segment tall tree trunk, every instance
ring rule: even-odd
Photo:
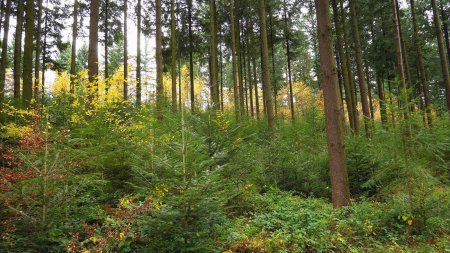
[[[41,60],[40,62],[41,51],[41,47],[42,19],[42,10],[43,0],[38,0],[38,20],[36,34],[36,50],[35,55],[34,84],[34,98],[39,101],[39,88],[41,79],[40,78],[40,66]]]
[[[240,117],[239,88],[239,80],[238,61],[238,57],[236,48],[237,48],[236,34],[235,11],[234,0],[230,0],[230,4],[231,30],[231,44],[232,64],[233,88],[234,102],[234,106],[236,118],[239,119]]]
[[[247,20],[246,34],[247,52],[247,82],[249,91],[249,95],[250,113],[251,117],[254,118],[255,112],[254,112],[253,91],[253,81],[251,65],[252,50],[251,49],[251,37],[252,35],[251,20]]]
[[[268,43],[267,32],[265,4],[265,0],[259,0],[259,8],[260,30],[261,42],[262,64],[262,75],[263,91],[265,100],[267,117],[269,130],[271,131],[272,135],[275,133],[275,124],[273,104],[273,98],[272,89],[270,84],[269,67],[269,60]]]
[[[350,86],[350,80],[349,71],[347,68],[347,62],[343,40],[343,27],[339,12],[338,7],[336,0],[332,0],[333,14],[335,26],[336,36],[336,41],[338,49],[339,58],[341,62],[340,66],[341,66],[342,79],[343,83],[348,116],[351,129],[356,133],[355,126],[355,118],[353,114],[354,112],[352,100],[352,96]]]
[[[399,18],[397,10],[397,0],[392,0],[393,18],[394,27],[395,43],[397,58],[397,65],[400,82],[399,86],[401,90],[400,95],[405,93],[406,91],[407,85],[406,87],[405,72],[404,63],[402,49],[401,37],[401,33],[399,25]],[[407,99],[404,99],[400,105],[400,109],[403,110],[407,102]],[[404,114],[406,119],[407,117],[407,113],[405,112]]]
[[[275,51],[274,47],[275,47],[274,43],[273,28],[273,24],[272,20],[273,18],[271,10],[269,10],[269,17],[270,37],[270,45],[271,55],[272,69],[271,67],[272,73],[272,83],[274,98],[274,113],[275,117],[277,116],[278,106],[277,102],[278,88],[276,76],[275,59]]]
[[[294,120],[295,118],[294,100],[293,97],[292,77],[291,62],[290,41],[290,35],[289,22],[288,18],[286,0],[284,0],[284,6],[283,4],[284,10],[284,15],[285,29],[284,34],[285,32],[286,53],[287,67],[288,73],[287,73],[289,88],[289,102],[291,114],[291,119]]]
[[[244,116],[245,111],[244,96],[245,96],[244,91],[243,79],[242,62],[241,37],[240,30],[241,16],[240,14],[242,6],[242,1],[238,1],[238,6],[234,9],[235,13],[235,32],[236,44],[235,44],[237,59],[238,83],[239,97],[239,107],[240,117]]]
[[[98,75],[99,71],[98,60],[98,32],[99,14],[100,0],[92,0],[90,7],[90,16],[89,39],[89,43],[88,62],[89,78],[88,95],[89,101],[91,104],[96,97],[97,97],[98,93]]]
[[[1,0],[0,3],[0,33],[2,29],[2,22],[1,22],[3,19],[4,13],[5,11],[4,0]]]
[[[221,42],[219,43],[220,59],[220,107],[223,112],[224,110],[224,98],[223,73],[223,54],[222,43],[223,39],[222,34],[222,28],[220,28],[220,38]]]
[[[24,43],[23,66],[23,97],[22,95],[23,105],[27,108],[29,108],[31,102],[33,89],[32,85],[33,85],[32,75],[33,77],[33,49],[34,27],[34,0],[26,0],[26,17],[25,38]]]
[[[352,114],[353,118],[353,130],[356,135],[360,134],[359,133],[359,121],[357,103],[357,98],[355,90],[355,86],[352,69],[350,62],[350,49],[348,43],[348,39],[346,26],[345,22],[346,18],[346,13],[343,4],[343,0],[340,0],[340,21],[342,29],[343,41],[344,52],[343,65],[344,63],[347,70],[348,81],[349,89],[349,95],[351,102],[351,108],[353,112]]]
[[[187,1],[188,9],[188,18],[189,48],[189,63],[190,83],[190,96],[191,112],[194,113],[195,109],[195,94],[194,73],[193,52],[193,41],[192,20],[192,1],[194,0],[185,0]]]
[[[157,117],[159,121],[163,120],[163,105],[165,101],[164,97],[163,74],[163,66],[162,43],[162,19],[161,14],[162,11],[161,0],[156,0],[156,57],[155,55],[156,61],[156,97]]]
[[[71,63],[70,72],[71,76],[70,81],[71,81],[70,86],[70,93],[74,95],[75,89],[75,85],[77,73],[76,66],[76,60],[77,54],[76,50],[77,44],[76,44],[78,32],[78,0],[74,0],[73,18],[72,31],[72,40],[71,59]]]
[[[423,95],[424,97],[428,124],[431,125],[432,123],[432,116],[430,106],[430,102],[429,87],[426,77],[423,58],[423,54],[421,44],[421,40],[419,35],[419,31],[417,23],[416,13],[415,6],[415,0],[410,0],[411,15],[413,26],[413,35],[414,41],[417,57],[417,61],[421,86],[421,90],[423,91]]]
[[[213,110],[220,110],[219,94],[218,73],[218,67],[217,44],[217,39],[216,16],[216,0],[210,0],[210,45],[211,67],[211,74],[210,72],[211,80],[211,96],[212,106]]]
[[[384,93],[383,76],[379,74],[377,74],[377,87],[379,100],[380,112],[382,125],[386,128],[387,126],[387,120],[386,103]]]
[[[317,23],[319,32],[319,43],[320,61],[323,85],[322,85],[324,94],[325,110],[327,124],[327,134],[330,172],[332,191],[332,201],[335,208],[350,204],[350,195],[346,163],[346,157],[344,147],[344,132],[343,121],[340,107],[338,91],[338,84],[335,61],[333,55],[332,37],[331,30],[332,32],[329,10],[329,4],[328,0],[316,0]]]
[[[136,104],[139,106],[141,104],[142,98],[142,88],[141,79],[142,81],[141,72],[141,29],[142,29],[141,25],[141,20],[142,16],[141,11],[141,0],[138,0],[137,7],[137,54],[136,65],[137,63],[136,70]]]
[[[42,77],[41,88],[42,91],[41,96],[41,100],[43,101],[45,97],[45,76],[47,57],[46,58],[47,48],[47,44],[48,28],[49,2],[48,4],[49,0],[46,0],[45,13],[44,29],[43,34],[44,32],[44,37],[42,51],[42,68],[41,73]]]
[[[0,72],[0,103],[3,102],[4,96],[5,85],[6,71],[8,60],[7,62],[8,42],[9,26],[11,11],[11,0],[7,0],[6,8],[5,13],[4,29],[2,45],[1,61]]]
[[[360,38],[358,21],[357,19],[358,17],[356,11],[356,7],[355,0],[349,0],[351,16],[352,24],[353,37],[355,45],[355,53],[356,59],[357,73],[360,91],[361,101],[363,111],[365,127],[366,137],[370,139],[372,136],[370,125],[370,112],[367,94],[367,86],[364,74],[364,70],[362,52]]]
[[[13,61],[14,67],[14,97],[17,101],[20,97],[20,86],[21,68],[22,46],[22,36],[23,28],[24,6],[24,2],[22,1],[18,1],[17,13],[16,14],[17,20],[15,32],[14,49],[14,63]]]
[[[431,0],[431,5],[432,3],[434,21],[436,32],[437,39],[438,43],[439,53],[444,85],[446,94],[447,106],[447,107],[450,112],[450,80],[448,66],[448,62],[447,55],[445,51],[444,38],[442,30],[442,25],[441,20],[439,16],[439,12],[437,2],[436,0]]]
[[[259,94],[258,87],[258,80],[257,76],[256,63],[255,55],[253,53],[252,58],[253,75],[254,81],[253,80],[254,85],[255,101],[255,106],[256,118],[259,119],[260,115],[259,97],[258,92]]]
[[[108,77],[109,79],[109,61],[108,63],[109,55],[108,57],[109,49],[108,51],[109,41],[108,37],[109,29],[109,24],[108,20],[109,16],[109,0],[105,0],[105,7],[104,26],[105,24],[104,33],[104,74],[106,89],[106,94],[108,94],[109,88]]]
[[[124,55],[124,75],[123,90],[124,100],[128,100],[128,36],[127,38],[128,32],[128,26],[127,28],[128,20],[128,0],[125,0],[124,3],[124,47],[123,51]]]
[[[172,97],[171,95],[172,101],[172,111],[176,113],[177,107],[177,75],[176,71],[177,61],[176,34],[176,29],[175,8],[175,4],[174,0],[171,0],[170,10],[171,14],[171,35],[170,39],[171,47],[171,71]]]
[[[440,11],[442,19],[444,35],[445,36],[445,40],[447,55],[448,60],[450,65],[450,42],[448,24],[448,17],[445,12],[444,9],[443,3],[441,1],[440,6]]]

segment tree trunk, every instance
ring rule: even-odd
[[[222,43],[223,39],[222,34],[222,29],[218,29],[220,30],[220,38],[221,42],[219,43],[220,59],[220,107],[223,112],[224,110],[224,98],[223,73],[223,54]]]
[[[368,93],[367,88],[366,80],[364,74],[364,70],[362,52],[359,32],[359,28],[356,11],[355,0],[349,0],[351,16],[352,24],[353,37],[355,45],[355,52],[357,69],[357,73],[360,91],[361,101],[363,111],[365,127],[366,137],[370,139],[372,136],[370,125],[370,112],[367,94]]]
[[[7,56],[8,48],[8,42],[9,26],[11,11],[11,0],[7,0],[6,8],[5,13],[4,29],[2,45],[1,61],[0,72],[0,104],[2,101],[3,103],[5,86],[6,70],[8,62]]]
[[[77,74],[76,66],[76,62],[77,52],[76,53],[77,48],[77,44],[76,44],[78,32],[78,0],[74,0],[73,18],[72,31],[72,40],[71,59],[71,63],[70,72],[71,76],[70,81],[70,93],[74,95],[75,89],[75,85]]]
[[[417,57],[417,61],[419,72],[419,76],[421,85],[421,89],[423,92],[425,103],[428,124],[431,125],[432,123],[432,116],[430,107],[430,103],[429,86],[426,77],[424,65],[423,55],[417,22],[415,6],[415,0],[410,0],[411,14],[413,26],[413,36]]]
[[[105,0],[105,13],[104,20],[105,24],[104,33],[104,69],[105,67],[104,72],[105,86],[106,94],[108,94],[109,88],[108,77],[109,79],[109,65],[108,61],[109,57],[108,55],[109,51],[108,48],[109,42],[108,38],[109,26],[108,22],[109,10],[109,0]]]
[[[253,84],[254,82],[255,103],[255,106],[256,118],[259,119],[260,115],[259,96],[258,93],[259,93],[258,88],[258,82],[256,66],[256,60],[254,54],[252,56],[253,78],[254,78]]]
[[[188,9],[188,20],[189,40],[189,63],[190,83],[190,94],[191,112],[194,113],[195,111],[195,94],[194,73],[193,52],[193,42],[192,21],[192,1],[194,0],[185,0],[187,1]]]
[[[242,7],[241,2],[242,4],[242,1],[238,1],[239,5],[234,9],[235,13],[235,36],[236,42],[235,47],[236,45],[237,67],[238,74],[239,104],[239,112],[241,117],[243,116],[245,112],[244,95],[243,76],[242,65],[242,57],[241,46],[240,25],[240,10]]]
[[[124,3],[124,46],[123,50],[124,58],[124,74],[123,91],[124,101],[128,100],[128,36],[128,30],[127,26],[128,22],[128,0],[125,0]]]
[[[88,95],[89,101],[91,104],[96,97],[97,99],[98,91],[98,75],[99,71],[98,60],[98,32],[99,14],[100,0],[91,0],[90,11],[90,16],[89,39],[89,45],[88,62],[89,78]]]
[[[448,17],[445,12],[444,9],[442,2],[440,4],[440,10],[442,19],[444,35],[445,36],[445,40],[447,55],[448,60],[450,65],[450,42],[448,26]]]
[[[176,34],[176,29],[175,8],[175,4],[174,0],[171,0],[170,5],[170,10],[171,20],[170,18],[171,27],[170,31],[171,31],[170,41],[171,49],[171,85],[172,83],[171,89],[172,93],[171,97],[172,101],[172,111],[175,112],[177,111],[177,75],[176,71],[177,65]]]
[[[41,79],[40,78],[40,66],[41,60],[40,62],[41,50],[41,43],[42,23],[42,10],[43,0],[38,0],[38,20],[36,34],[36,50],[35,55],[34,84],[34,98],[39,101],[39,88]]]
[[[43,101],[45,97],[45,73],[46,69],[45,65],[47,60],[46,55],[47,51],[47,46],[48,26],[48,17],[49,13],[48,4],[49,0],[46,0],[45,14],[44,31],[44,37],[42,49],[42,71],[41,69],[42,75],[41,89],[42,91],[41,96],[41,100]]]
[[[273,19],[271,10],[269,10],[269,17],[270,37],[270,48],[271,52],[272,72],[272,82],[274,102],[274,116],[277,117],[278,108],[277,99],[278,88],[276,76],[275,60],[275,56],[274,47],[275,47],[274,43],[273,28],[273,24],[272,19]]]
[[[22,36],[23,28],[24,6],[24,2],[22,1],[18,1],[17,13],[16,14],[17,20],[15,32],[14,51],[14,63],[13,61],[14,67],[14,97],[17,101],[20,97],[20,86],[21,68],[22,46]]]
[[[237,59],[238,57],[236,49],[237,45],[236,36],[236,32],[235,25],[236,27],[235,18],[235,11],[234,0],[230,0],[230,14],[231,22],[230,20],[231,26],[231,44],[232,64],[233,84],[234,104],[235,114],[237,119],[241,118],[240,117],[239,88],[239,80],[238,61]]]
[[[351,107],[353,111],[353,130],[356,135],[360,134],[359,133],[359,119],[358,114],[359,116],[357,105],[357,98],[355,90],[355,82],[350,62],[350,49],[348,43],[347,31],[345,22],[346,18],[346,13],[343,4],[343,0],[340,0],[340,22],[342,27],[344,52],[345,56],[343,60],[343,64],[345,64],[347,70],[349,89],[349,98],[350,96],[352,106]],[[345,63],[344,61],[345,58]]]
[[[344,147],[344,136],[343,121],[340,107],[338,91],[338,84],[335,61],[333,55],[332,36],[331,22],[329,12],[329,4],[328,0],[316,0],[316,10],[319,40],[320,63],[322,76],[325,107],[329,159],[330,173],[332,192],[332,201],[335,208],[350,204],[350,196],[348,178],[346,164],[346,159]]]
[[[387,126],[387,120],[386,103],[384,93],[383,76],[378,74],[377,75],[377,85],[379,101],[380,111],[382,125],[386,128]]]
[[[164,97],[163,74],[163,66],[162,43],[162,20],[161,15],[162,9],[161,4],[161,0],[156,0],[156,56],[155,54],[156,62],[156,97],[157,117],[159,121],[163,120],[163,105],[165,101]]]
[[[137,54],[136,65],[137,63],[136,70],[136,103],[138,106],[141,105],[142,90],[141,79],[142,81],[141,72],[141,29],[142,29],[141,25],[141,20],[142,16],[141,11],[141,0],[138,0],[137,7]]]
[[[211,68],[210,77],[211,75],[211,94],[212,108],[217,111],[220,110],[219,94],[218,73],[218,67],[217,44],[217,39],[216,16],[216,0],[210,0],[210,39],[211,39],[210,44]]]
[[[437,39],[438,43],[439,53],[444,85],[446,94],[447,106],[447,107],[450,112],[450,80],[448,66],[448,62],[447,55],[445,51],[444,38],[442,30],[442,25],[441,20],[439,16],[439,12],[436,0],[431,0],[431,5],[432,3],[434,21],[436,32]]]
[[[284,9],[285,33],[286,53],[287,67],[288,73],[287,73],[289,88],[289,102],[291,113],[291,119],[294,120],[295,118],[294,100],[293,97],[292,76],[291,63],[290,42],[290,33],[288,17],[287,13],[287,9],[286,0],[284,0]]]
[[[263,90],[265,101],[266,107],[266,111],[268,122],[268,126],[270,131],[274,136],[275,130],[275,123],[274,116],[272,88],[270,87],[269,64],[268,42],[267,35],[266,16],[265,5],[265,0],[259,0],[259,11],[261,44],[262,60],[262,76]]]
[[[32,80],[33,73],[33,49],[34,27],[34,0],[26,0],[26,17],[25,38],[24,43],[23,66],[23,97],[22,95],[23,105],[27,108],[29,108],[31,102],[33,89],[32,84],[33,86],[33,78]]]
[[[341,66],[342,79],[343,83],[348,116],[351,129],[356,133],[355,126],[355,118],[353,114],[354,112],[352,100],[352,96],[350,86],[350,82],[349,69],[347,69],[347,62],[343,40],[343,27],[339,12],[338,7],[336,0],[332,0],[333,14],[335,26],[336,36],[336,40],[338,51],[339,58],[341,62],[340,66]]]
[[[251,42],[252,31],[251,24],[251,20],[248,20],[247,23],[246,33],[247,33],[246,39],[247,47],[247,83],[249,91],[249,96],[250,114],[252,118],[254,118],[255,112],[254,112],[253,91],[253,82],[251,64],[251,55],[252,57]]]

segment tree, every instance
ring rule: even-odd
[[[14,43],[14,58],[13,62],[14,66],[13,68],[14,84],[14,97],[17,101],[20,97],[20,85],[21,69],[22,47],[22,36],[23,28],[24,6],[24,1],[18,1],[16,16],[17,20],[16,21],[16,25]]]
[[[128,33],[127,24],[129,23],[127,22],[128,16],[128,0],[125,0],[124,3],[124,28],[123,26],[124,32],[124,46],[123,50],[124,56],[124,73],[123,92],[123,96],[124,100],[128,100],[128,37],[127,39]]]
[[[39,99],[39,95],[40,77],[40,65],[41,47],[42,19],[42,10],[43,0],[38,0],[38,15],[37,19],[38,19],[37,25],[36,36],[36,42],[35,59],[34,88],[34,96],[37,101]],[[43,90],[40,92],[44,92]]]
[[[177,75],[176,71],[177,67],[177,58],[176,33],[176,29],[175,8],[175,0],[171,0],[171,10],[170,8],[171,14],[171,38],[170,36],[171,44],[171,71],[172,93],[172,110],[175,112],[177,109]]]
[[[236,32],[235,13],[235,9],[234,0],[230,0],[230,10],[231,40],[231,44],[232,66],[232,71],[233,89],[234,107],[236,118],[239,119],[241,114],[240,114],[239,91],[239,79],[238,64],[237,57],[238,57],[236,48],[237,46]]]
[[[156,6],[155,4],[156,12],[156,51],[156,97],[157,117],[159,121],[163,120],[163,113],[162,111],[164,102],[164,97],[163,74],[163,66],[162,43],[162,15],[161,0],[156,0]]]
[[[220,108],[219,94],[218,71],[218,64],[217,43],[217,39],[216,16],[216,0],[210,0],[210,31],[211,35],[210,44],[210,51],[211,69],[210,73],[211,79],[211,96],[212,106],[213,110],[219,110]]]
[[[343,122],[339,100],[338,89],[337,71],[333,55],[333,48],[331,30],[332,32],[329,10],[329,0],[315,0],[316,6],[317,24],[319,36],[319,44],[320,62],[322,77],[321,77],[324,96],[325,107],[326,125],[330,173],[332,192],[332,201],[335,208],[344,206],[350,204],[350,196],[348,178],[346,164],[346,157],[344,149],[344,135]]]
[[[73,13],[72,34],[72,41],[71,56],[70,75],[71,73],[70,86],[70,93],[74,95],[75,89],[75,84],[77,72],[76,65],[77,54],[76,49],[77,51],[77,45],[76,40],[77,42],[78,28],[78,0],[74,0]]]
[[[441,20],[439,15],[439,11],[438,7],[437,2],[436,0],[431,0],[431,6],[432,4],[434,22],[436,33],[438,44],[439,54],[443,79],[446,97],[447,103],[447,108],[450,112],[450,79],[448,67],[448,61],[447,56],[445,50],[444,39]]]
[[[26,108],[30,107],[32,96],[32,84],[33,84],[32,80],[33,54],[33,49],[34,27],[34,0],[26,0],[26,16],[25,39],[24,43],[23,66],[23,95],[22,97],[23,103]]]
[[[265,6],[265,0],[259,0],[259,10],[260,28],[261,44],[262,66],[262,75],[263,91],[266,108],[266,114],[268,122],[268,127],[272,134],[276,133],[275,132],[275,122],[274,115],[273,102],[272,87],[270,86],[269,65],[268,38],[267,37],[266,15]]]
[[[140,105],[141,103],[142,86],[141,81],[142,80],[141,75],[141,24],[141,0],[138,0],[137,7],[137,54],[136,65],[137,63],[136,70],[136,101],[137,105]]]
[[[7,63],[8,58],[7,54],[8,50],[8,40],[9,26],[11,11],[11,0],[7,0],[6,8],[5,13],[6,13],[3,28],[4,26],[4,32],[2,44],[1,62],[0,71],[0,103],[2,102],[4,97],[5,79],[6,70],[8,62]]]
[[[90,16],[89,39],[89,53],[88,60],[89,80],[90,84],[88,89],[89,95],[89,102],[92,102],[94,98],[98,95],[98,75],[99,71],[98,60],[98,32],[99,14],[100,0],[91,0],[90,7]]]
[[[355,0],[349,0],[350,10],[351,14],[352,28],[353,36],[355,47],[355,51],[357,71],[358,81],[360,90],[361,102],[363,110],[364,119],[365,127],[366,137],[370,139],[372,135],[370,127],[370,111],[368,99],[367,94],[368,94],[368,90],[364,73],[363,59],[360,38],[358,21],[358,17],[356,11],[356,7]]]

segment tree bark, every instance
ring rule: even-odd
[[[316,10],[319,42],[320,62],[322,76],[325,107],[327,138],[329,158],[330,174],[332,190],[332,201],[335,208],[344,206],[350,204],[350,195],[344,146],[344,136],[343,121],[340,107],[338,91],[338,84],[335,61],[334,62],[331,29],[331,22],[329,12],[329,4],[328,0],[316,0]]]
[[[368,90],[364,74],[364,70],[362,52],[360,39],[359,28],[356,10],[355,0],[349,0],[351,16],[352,24],[353,37],[355,46],[355,52],[357,69],[357,73],[360,91],[361,101],[363,111],[366,137],[370,139],[372,138],[372,135],[370,125],[370,112],[367,94],[368,94]]]
[[[14,69],[13,73],[14,79],[14,97],[17,101],[20,97],[20,86],[21,68],[22,46],[22,36],[23,28],[24,6],[24,2],[22,1],[18,1],[17,14],[16,12],[17,21],[15,30],[14,53]]]
[[[446,96],[447,104],[447,108],[450,112],[450,80],[448,66],[448,62],[447,55],[445,51],[444,38],[442,30],[442,25],[441,20],[439,16],[439,12],[437,2],[436,0],[431,0],[432,7],[435,27],[438,44],[441,67]]]
[[[255,101],[255,109],[256,117],[259,121],[260,115],[259,96],[258,93],[259,93],[258,89],[258,83],[257,72],[256,67],[257,69],[255,56],[253,53],[252,58],[253,75],[254,81],[253,80],[254,85]]]
[[[187,1],[188,9],[188,20],[189,40],[189,63],[190,83],[190,94],[191,112],[194,113],[195,111],[195,94],[194,73],[193,52],[193,41],[192,20],[192,1],[194,0],[185,0]]]
[[[77,75],[76,64],[77,51],[76,53],[77,42],[76,44],[78,33],[78,0],[74,0],[73,14],[72,35],[72,40],[71,59],[71,63],[70,72],[71,76],[70,81],[71,81],[70,86],[70,93],[74,95],[75,89],[75,84]]]
[[[41,47],[42,19],[42,10],[43,0],[38,0],[38,18],[36,34],[36,50],[35,55],[34,84],[34,98],[39,101],[39,88],[41,79],[40,78],[40,65]]]
[[[91,104],[96,97],[97,97],[98,93],[98,75],[99,71],[98,60],[98,32],[99,14],[100,0],[91,0],[90,11],[90,16],[89,39],[89,43],[88,62],[89,78],[88,95],[89,101]]]
[[[33,66],[33,49],[34,27],[34,0],[27,0],[26,5],[26,17],[25,38],[24,43],[23,66],[23,97],[22,95],[23,105],[27,108],[29,108],[31,102],[33,89],[32,84],[33,86],[33,80],[32,78],[33,74],[32,70]]]
[[[157,116],[158,120],[163,121],[163,113],[164,99],[163,72],[163,66],[162,43],[162,19],[161,15],[162,9],[161,4],[161,0],[156,0],[156,57],[155,55],[156,61],[156,98]]]
[[[137,54],[136,65],[137,63],[136,70],[136,103],[138,106],[141,105],[142,90],[142,86],[141,81],[142,80],[141,75],[141,31],[142,27],[141,20],[142,16],[141,11],[141,0],[138,0],[137,7]]]
[[[123,97],[125,101],[128,100],[128,36],[128,30],[127,26],[128,22],[128,0],[125,0],[124,3],[124,46],[123,50],[124,58],[124,73],[123,92]]]
[[[0,103],[2,103],[4,98],[5,88],[6,70],[8,62],[8,58],[7,54],[8,50],[8,44],[9,26],[11,11],[11,0],[7,0],[5,14],[5,18],[3,28],[4,28],[2,44],[1,62],[0,69]]]
[[[232,64],[233,88],[234,102],[234,106],[235,114],[237,119],[240,119],[240,106],[239,97],[240,99],[239,92],[239,80],[238,61],[237,59],[238,57],[236,49],[237,45],[236,36],[236,30],[235,25],[236,27],[235,18],[235,11],[234,0],[230,0],[230,4],[231,34],[231,44]]]
[[[217,43],[217,38],[216,15],[216,0],[210,0],[210,45],[211,67],[211,74],[210,72],[211,80],[211,94],[212,108],[217,111],[220,110],[219,92],[218,75],[218,66]]]
[[[269,56],[268,47],[267,30],[266,21],[265,0],[259,0],[259,8],[260,30],[261,41],[262,63],[262,75],[263,91],[265,100],[268,125],[270,131],[274,136],[275,130],[275,124],[273,104],[273,99],[272,88],[270,84],[269,67]]]
[[[171,0],[170,5],[170,10],[171,20],[170,18],[171,26],[171,30],[170,28],[171,34],[170,40],[171,48],[171,81],[172,87],[171,85],[172,96],[171,94],[172,102],[172,111],[175,112],[177,111],[177,75],[176,71],[177,65],[176,35],[176,29],[175,8],[175,4],[174,0]]]
[[[295,111],[293,95],[292,78],[291,60],[290,43],[290,35],[289,22],[287,13],[287,9],[286,0],[284,0],[284,9],[285,33],[286,53],[287,67],[288,73],[289,95],[289,102],[291,113],[291,120],[295,120]]]

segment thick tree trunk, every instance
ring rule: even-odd
[[[124,46],[123,50],[124,58],[124,73],[123,92],[124,100],[128,100],[128,36],[128,26],[127,28],[128,20],[128,0],[125,0],[124,3]]]
[[[335,26],[336,36],[336,40],[338,51],[339,58],[341,62],[340,66],[341,66],[342,79],[343,83],[348,116],[351,129],[356,133],[355,126],[355,118],[353,114],[354,112],[352,100],[352,96],[350,86],[350,80],[349,71],[347,68],[347,61],[346,57],[344,44],[343,39],[343,27],[339,12],[338,7],[336,0],[332,0],[333,14]]]
[[[419,35],[419,31],[417,23],[416,13],[415,6],[415,0],[410,0],[411,14],[412,21],[413,25],[413,35],[414,41],[417,57],[417,63],[419,72],[419,76],[421,85],[421,89],[423,93],[426,110],[428,124],[431,125],[432,123],[432,117],[431,113],[430,104],[429,86],[426,77],[424,65],[424,61],[422,49],[421,44],[421,40]]]
[[[78,0],[74,0],[73,18],[72,31],[72,40],[71,59],[71,63],[70,72],[71,76],[70,81],[71,81],[70,86],[70,93],[74,95],[75,89],[75,84],[77,75],[76,64],[76,60],[77,54],[76,49],[77,51],[77,45],[76,40],[77,42],[78,28]]]
[[[29,108],[31,102],[33,89],[32,85],[33,85],[33,51],[34,25],[34,0],[27,0],[26,5],[26,17],[25,38],[24,43],[23,66],[23,97],[22,95],[23,105],[27,108]]]
[[[368,94],[366,80],[364,74],[364,70],[362,52],[360,38],[358,21],[358,17],[356,11],[356,7],[355,0],[349,0],[351,16],[352,24],[353,37],[355,46],[355,51],[357,71],[359,86],[360,90],[361,102],[363,110],[365,128],[366,136],[368,139],[372,138],[372,134],[370,124],[370,111],[367,94]]]
[[[266,17],[265,4],[265,0],[259,0],[259,11],[261,44],[262,62],[262,76],[263,90],[266,107],[266,112],[268,123],[269,129],[271,132],[273,136],[275,132],[275,124],[273,104],[273,99],[272,88],[270,84],[269,67],[269,60],[268,43],[267,32]]]
[[[99,71],[98,60],[98,32],[99,14],[100,0],[92,0],[90,8],[90,16],[89,39],[89,44],[88,61],[89,79],[88,94],[89,102],[92,103],[94,99],[98,97],[98,75]]]
[[[440,6],[440,10],[442,19],[444,35],[445,39],[446,49],[447,53],[447,57],[449,61],[449,65],[450,63],[450,42],[448,24],[448,16],[446,15],[446,11],[444,11],[444,7],[441,1]]]
[[[232,65],[232,69],[233,87],[234,103],[234,107],[236,118],[238,119],[240,118],[239,87],[239,80],[238,61],[238,57],[236,48],[237,48],[236,30],[235,15],[235,11],[234,0],[230,0],[230,4],[231,34],[231,43]]]
[[[141,25],[141,20],[142,16],[141,11],[141,0],[138,0],[137,7],[137,54],[136,65],[137,63],[136,70],[136,104],[139,106],[141,104],[142,98],[142,88],[141,79],[142,81],[141,72],[141,29],[142,29]]]
[[[340,107],[338,91],[338,84],[335,61],[333,55],[332,36],[331,22],[329,12],[329,4],[328,0],[316,0],[316,10],[319,40],[320,63],[322,76],[325,107],[328,146],[330,173],[332,192],[332,201],[335,208],[350,204],[350,196],[345,154],[344,145],[344,132],[343,121]]]
[[[20,86],[21,68],[22,46],[22,36],[23,28],[24,6],[24,2],[22,1],[18,1],[17,14],[16,12],[17,21],[15,30],[14,53],[14,60],[13,65],[14,63],[14,69],[13,73],[14,77],[14,97],[17,101],[20,97]]]
[[[5,84],[6,74],[6,70],[8,62],[7,60],[8,56],[7,54],[8,50],[8,44],[9,26],[11,11],[11,0],[7,0],[6,8],[5,13],[5,19],[3,27],[4,27],[4,31],[2,43],[2,47],[0,71],[0,103],[3,102],[4,96]]]
[[[161,18],[162,11],[161,0],[156,0],[156,57],[155,55],[156,61],[156,97],[157,117],[159,121],[163,120],[163,108],[165,101],[164,95],[163,76],[163,66],[162,43],[162,16]]]
[[[217,39],[216,16],[216,0],[210,0],[210,34],[210,46],[211,66],[211,70],[210,74],[211,78],[211,94],[212,108],[217,111],[220,110],[219,94],[218,73],[218,67],[217,44]]]
[[[432,3],[434,21],[436,32],[437,39],[438,43],[439,53],[444,84],[446,96],[448,110],[450,111],[450,80],[448,66],[448,62],[447,55],[445,51],[444,38],[442,30],[442,25],[441,20],[439,16],[439,12],[437,2],[436,0],[431,0],[431,5]]]

